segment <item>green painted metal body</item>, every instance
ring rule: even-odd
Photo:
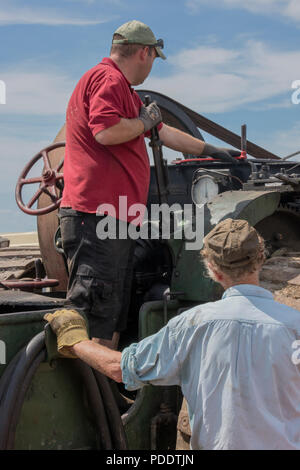
[[[280,199],[280,193],[273,191],[228,191],[218,195],[213,201],[204,207],[204,236],[216,225],[225,218],[241,219],[245,219],[253,226],[273,213],[277,209]],[[213,301],[219,298],[222,292],[221,288],[207,276],[204,265],[198,252],[193,250],[186,250],[184,246],[185,241],[171,239],[168,243],[173,253],[174,267],[171,285],[171,291],[178,292],[184,292],[184,298],[186,301],[205,302]]]
[[[60,358],[42,363],[34,377],[27,393],[17,429],[15,445],[15,449],[92,449],[97,447],[97,438],[93,420],[92,412],[88,407],[83,385],[72,364],[73,360]],[[168,243],[173,255],[174,267],[170,292],[181,293],[177,299],[145,303],[140,310],[139,321],[139,340],[155,333],[170,319],[185,309],[207,301],[212,301],[220,297],[221,292],[217,285],[206,276],[203,264],[197,252],[185,249],[185,241],[172,239]],[[167,396],[175,414],[179,411],[181,395],[177,387],[155,387],[148,385],[138,391],[134,404],[123,417],[123,421],[130,449],[150,449],[158,444],[153,444],[153,420],[159,411],[161,403]],[[246,219],[253,225],[272,214],[278,206],[280,195],[275,192],[223,192],[205,207],[205,234],[222,219],[229,217]],[[21,348],[28,343],[31,338],[44,329],[43,317],[46,311],[0,314],[0,340],[6,344],[6,363],[8,364]],[[166,435],[157,448],[167,448],[171,445]],[[0,377],[4,372],[6,365],[0,363]],[[50,357],[54,357],[49,349]]]

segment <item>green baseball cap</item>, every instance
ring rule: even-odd
[[[228,218],[221,222],[213,228],[204,239],[204,246],[207,250],[209,256],[220,266],[228,268],[245,267],[256,258],[259,252],[263,251],[264,246],[263,242],[258,233],[246,220],[234,219]]]
[[[119,35],[123,37],[123,39],[113,39],[112,44],[139,44],[147,46],[154,46],[159,57],[165,60],[166,58],[161,49],[164,47],[164,43],[162,39],[156,39],[151,29],[145,24],[141,22],[136,20],[132,20],[120,26],[114,33]]]

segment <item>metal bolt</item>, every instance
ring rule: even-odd
[[[49,365],[51,369],[56,369],[57,365],[57,361],[55,360],[51,360],[53,361],[50,361]]]

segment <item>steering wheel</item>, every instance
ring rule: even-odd
[[[22,211],[30,215],[41,215],[46,214],[58,208],[62,199],[61,194],[62,187],[63,173],[60,172],[63,166],[64,160],[63,158],[55,168],[51,168],[50,161],[48,153],[53,150],[65,146],[65,142],[57,142],[43,149],[33,157],[23,170],[17,182],[15,194],[17,204]],[[27,204],[23,203],[22,192],[23,185],[37,184],[35,183],[40,183],[39,188],[31,198]],[[36,177],[26,178],[29,172],[38,160],[43,159],[44,165],[42,176]],[[33,204],[37,201],[42,194],[47,194],[52,202],[48,206],[38,209],[32,209]],[[60,194],[57,193],[59,189]]]

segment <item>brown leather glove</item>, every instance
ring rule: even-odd
[[[48,321],[53,331],[57,337],[57,348],[59,353],[66,357],[76,358],[76,356],[69,351],[69,347],[81,341],[90,340],[87,331],[87,326],[84,318],[75,310],[62,309],[52,313],[54,314],[49,313],[44,316],[44,320]]]

